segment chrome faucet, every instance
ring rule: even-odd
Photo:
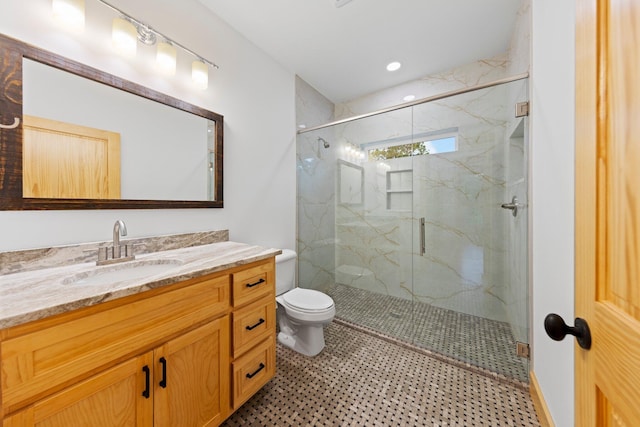
[[[127,235],[127,231],[126,226],[122,220],[117,220],[114,225],[113,230],[113,259],[117,259],[121,257],[120,233],[123,237]]]
[[[121,244],[120,237],[127,235],[127,229],[125,223],[121,220],[117,220],[113,227],[113,241],[112,246],[108,246],[99,248],[97,265],[103,265],[132,260],[135,258],[133,251],[133,244]]]

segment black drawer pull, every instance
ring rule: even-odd
[[[246,326],[246,330],[248,330],[250,331],[254,329],[264,323],[266,321],[262,318],[260,318],[258,322],[255,324],[251,326]]]
[[[143,396],[148,399],[150,396],[150,371],[149,367],[145,365],[146,366],[143,366],[142,370],[145,374],[145,388],[142,393],[142,397]]]
[[[166,388],[167,384],[167,374],[166,370],[167,366],[167,362],[165,358],[164,357],[160,357],[159,361],[162,365],[162,378],[160,382],[159,381],[159,386],[163,388]]]
[[[262,363],[260,363],[259,368],[255,371],[252,373],[248,373],[247,372],[246,377],[250,379],[254,377],[256,375],[263,369],[265,368],[265,365]]]
[[[254,283],[247,283],[246,286],[248,288],[250,288],[258,285],[265,282],[265,280],[266,279],[262,278],[261,279]]]

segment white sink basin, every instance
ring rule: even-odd
[[[92,286],[99,285],[106,285],[125,281],[134,280],[157,275],[167,272],[178,267],[184,263],[178,260],[163,260],[137,260],[101,267],[97,267],[91,270],[80,272],[64,279],[62,283],[65,285],[88,285]]]

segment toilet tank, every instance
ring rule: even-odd
[[[276,295],[280,295],[285,292],[294,288],[295,286],[296,260],[297,256],[295,251],[288,249],[283,249],[281,254],[276,256]]]

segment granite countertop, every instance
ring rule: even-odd
[[[278,249],[273,249],[227,241],[222,242],[144,254],[138,256],[132,261],[96,267],[95,262],[87,262],[64,266],[21,272],[0,276],[0,330],[50,316],[108,301],[234,267],[269,258],[282,252]],[[97,278],[102,273],[109,273],[128,268],[134,277],[139,272],[141,277],[136,278],[114,275],[105,275],[106,283],[101,284],[99,280],[87,284],[85,279]],[[155,266],[163,266],[156,270]]]

